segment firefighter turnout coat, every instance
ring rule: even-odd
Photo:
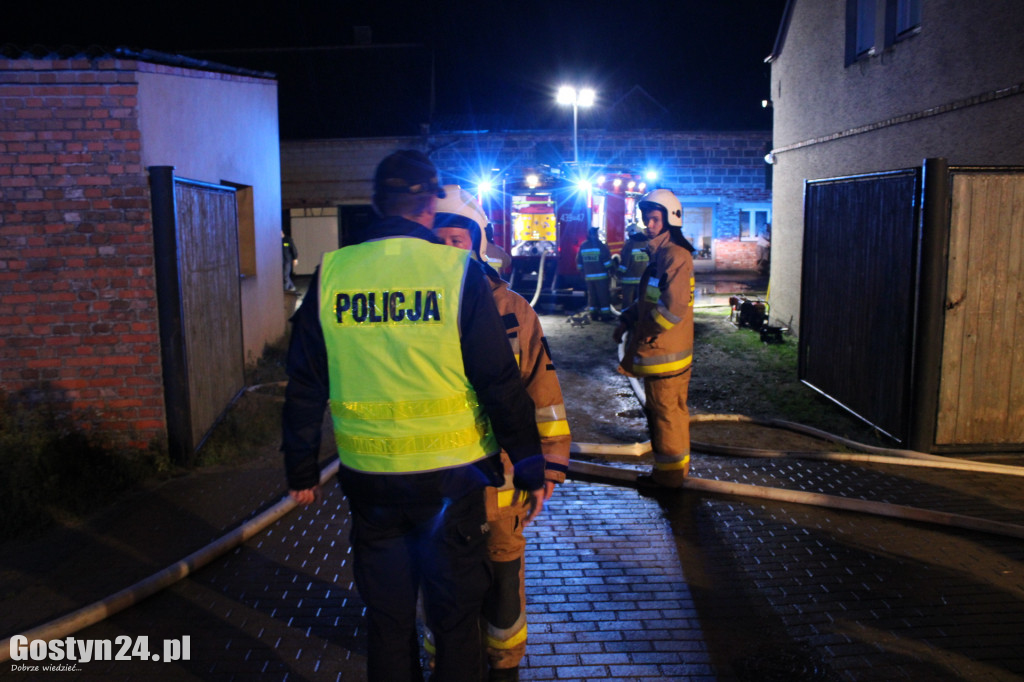
[[[522,296],[509,289],[508,283],[502,280],[492,268],[488,273],[496,304],[505,324],[509,341],[519,366],[521,376],[528,393],[534,402],[538,432],[541,438],[541,448],[545,461],[545,479],[559,484],[564,482],[569,465],[571,436],[560,386],[545,336],[536,312]]]
[[[577,268],[583,274],[587,287],[590,311],[592,316],[605,315],[610,315],[610,274],[612,263],[610,252],[607,246],[596,237],[596,230],[592,230],[590,236],[580,245],[576,260]]]
[[[491,530],[487,541],[492,570],[492,586],[483,608],[485,649],[493,669],[512,668],[518,666],[526,651],[527,630],[524,561],[526,543],[522,524],[523,508],[510,479],[511,462],[503,455],[507,478],[503,487],[487,489],[487,517]],[[569,462],[571,437],[560,386],[538,316],[527,301],[509,288],[493,269],[487,269],[495,302],[505,324],[508,341],[518,364],[522,381],[535,406],[535,416],[545,463],[545,479],[557,484],[565,480]]]
[[[649,241],[651,262],[640,281],[639,297],[636,303],[622,312],[622,321],[630,331],[630,340],[620,365],[625,374],[638,377],[666,376],[680,373],[689,369],[692,361],[693,341],[693,312],[694,272],[692,256],[689,250],[673,241],[670,230],[666,230]]]
[[[627,307],[635,302],[637,288],[641,278],[649,263],[650,259],[647,249],[649,240],[645,234],[637,232],[628,236],[621,250],[618,269],[623,298],[622,307]]]
[[[690,457],[689,416],[687,398],[693,347],[693,307],[694,273],[691,251],[683,245],[686,241],[669,229],[650,240],[651,263],[641,280],[639,301],[621,314],[620,322],[631,331],[620,365],[622,373],[644,378],[645,408],[651,435],[654,464],[652,479],[657,483],[674,487],[681,486],[688,473]]]

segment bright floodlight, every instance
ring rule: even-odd
[[[658,176],[657,170],[648,170],[646,173],[646,179],[652,182],[656,180]]]
[[[577,188],[581,191],[588,191],[591,189],[592,185],[590,181],[586,179],[579,179],[576,184]]]
[[[478,185],[478,193],[481,195],[485,195],[489,193],[493,189],[491,182],[484,180],[486,181],[481,181]]]
[[[556,101],[562,105],[571,105],[573,109],[573,136],[574,158],[573,163],[577,165],[579,161],[578,142],[578,109],[580,106],[587,107],[592,106],[595,101],[595,91],[590,88],[583,88],[578,91],[574,87],[565,85],[559,88],[557,92]]]
[[[575,88],[568,86],[561,86],[557,93],[557,102],[560,104],[566,105],[575,104],[577,96]]]

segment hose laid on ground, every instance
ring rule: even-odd
[[[690,415],[690,423],[717,421],[731,421],[784,429],[836,443],[868,454],[768,450],[716,445],[691,440],[691,449],[710,454],[730,456],[775,458],[787,457],[828,461],[865,462],[977,472],[1024,476],[1024,467],[972,461],[929,454],[911,450],[885,448],[864,444],[811,427],[783,420],[759,420],[742,415]],[[579,449],[572,451],[584,454],[639,456],[650,450],[650,441],[620,446],[621,450],[615,450],[603,444],[592,453],[588,448],[588,444],[579,444]],[[637,400],[643,407],[644,401],[644,389],[637,377],[626,377]],[[622,358],[626,343],[625,336],[618,346],[618,358]]]
[[[535,306],[540,296],[542,290],[544,275],[544,264],[547,253],[545,250],[542,250],[540,258],[540,262],[538,270],[537,284],[535,292],[530,304],[531,307]]]
[[[128,608],[180,580],[251,538],[292,510],[297,504],[288,496],[284,496],[279,502],[259,515],[174,564],[125,589],[81,609],[22,633],[29,640],[50,640],[65,637]],[[826,507],[967,529],[1024,539],[1024,527],[980,518],[879,502],[690,477],[683,488],[709,493],[731,495]],[[705,453],[715,449],[724,454],[743,456],[792,456],[841,461],[869,461],[939,467],[943,462],[911,456],[851,455],[844,453],[807,453],[767,451],[700,444],[698,448]],[[635,470],[570,460],[570,474],[579,479],[636,486],[639,472]],[[629,455],[638,456],[650,451],[650,441],[629,444],[572,443],[571,451],[578,454]],[[949,460],[944,468],[1024,475],[1024,468],[953,460]],[[756,420],[736,415],[695,415],[690,422],[718,420],[737,422],[752,422]],[[321,470],[321,486],[338,472],[339,460],[333,459]],[[11,638],[0,641],[0,663],[10,659]],[[814,430],[819,434],[832,438],[838,437]],[[849,440],[851,446],[866,447]],[[919,456],[925,454],[897,450]]]
[[[806,433],[812,432],[819,438],[834,440],[854,449],[870,450],[869,454],[805,451],[771,450],[719,445],[692,440],[690,450],[712,455],[758,458],[789,458],[822,461],[875,463],[972,472],[1024,476],[1024,467],[982,462],[938,456],[907,450],[892,450],[862,444],[805,426],[806,430],[792,429]],[[649,440],[628,444],[617,444],[573,442],[570,449],[571,453],[602,456],[626,456],[639,457],[651,451],[651,444]],[[765,422],[740,415],[691,415],[691,423],[720,421],[755,424],[783,428],[788,422]]]
[[[684,489],[716,494],[731,495],[830,508],[865,513],[899,519],[947,526],[1005,536],[1024,539],[1024,526],[969,516],[887,503],[816,493],[689,477],[683,485]],[[571,461],[569,469],[574,478],[614,484],[627,484],[639,487],[639,471],[591,463]],[[672,489],[660,488],[652,487],[664,493],[672,493]]]
[[[292,510],[297,504],[286,494],[280,501],[259,515],[170,566],[116,593],[85,607],[20,634],[30,641],[38,639],[45,640],[59,639],[92,625],[126,609],[180,580],[254,536]],[[321,470],[320,481],[322,485],[337,473],[340,461],[334,457],[331,462]],[[11,653],[11,637],[0,641],[0,663],[9,660]]]

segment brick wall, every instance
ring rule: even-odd
[[[726,271],[755,271],[757,264],[756,241],[742,241],[734,239],[727,240],[716,240],[715,249],[715,266],[717,270]]]
[[[388,153],[402,147],[434,150],[431,156],[442,172],[444,181],[471,187],[494,168],[510,168],[543,163],[554,164],[573,157],[571,130],[557,131],[439,133],[426,138],[386,138],[282,142],[282,182],[285,207],[328,206],[349,203],[369,203],[373,168]],[[766,165],[763,159],[770,146],[771,133],[755,131],[723,132],[594,131],[582,130],[579,135],[580,158],[598,166],[622,167],[637,172],[655,168],[660,174],[656,184],[671,189],[687,204],[713,206],[716,248],[739,237],[739,207],[747,202],[770,206],[771,190],[766,188]],[[753,250],[747,259],[745,242],[724,248],[729,254],[718,269],[731,269],[733,263],[755,264]]]
[[[0,331],[0,383],[5,391],[51,402],[72,414],[75,425],[122,444],[142,446],[165,434],[165,426],[147,177],[141,165],[135,75],[130,63],[103,61],[0,60]]]

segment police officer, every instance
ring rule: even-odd
[[[591,227],[588,231],[588,238],[580,245],[576,260],[578,271],[582,272],[586,281],[591,318],[595,320],[612,320],[610,305],[610,272],[612,268],[612,261],[610,253],[606,245],[599,238],[597,228]]]
[[[380,216],[357,243],[326,254],[295,317],[287,362],[288,379],[283,418],[283,449],[290,495],[300,504],[311,504],[318,495],[318,455],[323,410],[330,403],[340,467],[338,477],[349,504],[353,525],[351,536],[356,584],[368,611],[368,679],[389,682],[421,679],[415,618],[417,593],[421,590],[437,643],[435,681],[482,680],[484,667],[479,621],[482,602],[489,585],[484,487],[503,483],[502,448],[514,464],[514,482],[525,502],[527,523],[543,508],[544,472],[533,404],[524,389],[483,269],[464,252],[441,245],[431,232],[437,199],[443,195],[433,163],[421,152],[401,149],[380,162],[374,178],[374,206]]]
[[[527,629],[525,593],[523,517],[526,511],[513,486],[511,463],[503,452],[506,475],[505,485],[487,488],[487,509],[490,528],[488,547],[493,573],[493,584],[485,600],[483,610],[486,648],[490,664],[489,682],[517,682],[519,665],[525,653]],[[508,340],[519,365],[520,376],[535,406],[537,427],[541,437],[541,448],[545,461],[545,499],[549,499],[556,484],[564,482],[569,462],[571,439],[561,389],[538,316],[527,301],[508,287],[492,267],[486,268],[497,307],[505,323]],[[488,221],[480,205],[472,195],[455,185],[445,185],[446,197],[439,200],[434,223],[434,233],[446,243],[482,256],[485,248],[489,254],[492,247],[480,237]]]
[[[621,314],[613,338],[618,344],[627,330],[631,333],[619,367],[623,374],[644,378],[645,409],[651,434],[654,464],[650,480],[656,484],[669,487],[681,487],[688,473],[690,461],[689,416],[686,402],[692,361],[694,272],[691,245],[682,234],[682,207],[677,197],[667,189],[656,189],[642,197],[638,205],[650,238],[649,247],[651,261],[639,284],[640,299]]]
[[[641,278],[649,263],[649,255],[647,249],[649,238],[644,231],[637,229],[636,224],[632,222],[627,229],[627,238],[620,252],[618,269],[622,293],[622,307],[626,308],[635,302],[637,289]]]

